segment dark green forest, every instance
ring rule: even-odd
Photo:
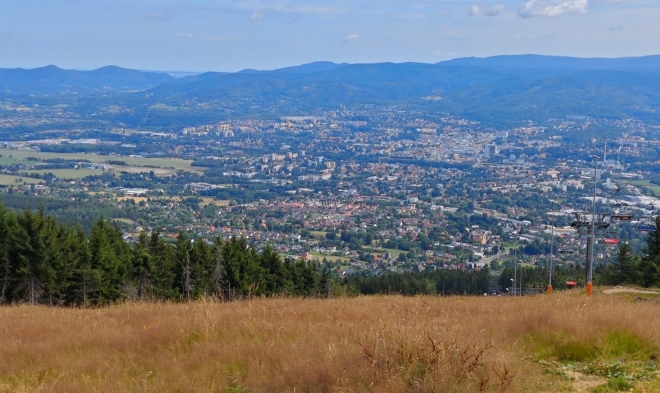
[[[329,274],[310,263],[285,261],[269,247],[259,253],[243,239],[232,239],[224,243],[219,239],[210,244],[189,239],[182,232],[175,244],[167,244],[157,231],[140,234],[138,243],[130,244],[124,241],[120,230],[101,218],[94,223],[88,237],[81,229],[60,224],[41,210],[35,212],[26,210],[17,214],[0,207],[0,300],[4,303],[26,302],[32,304],[71,305],[103,305],[125,300],[143,299],[186,300],[208,296],[230,299],[279,294],[293,296],[325,296],[329,287]]]
[[[631,250],[630,245],[624,241],[618,249],[616,261],[605,266],[599,266],[595,271],[594,279],[596,284],[609,285],[619,285],[623,284],[647,287],[656,287],[660,286],[660,232],[655,231],[647,233],[646,244],[640,255],[635,255]],[[660,217],[656,217],[656,229],[660,224]]]

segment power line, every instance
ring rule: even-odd
[[[660,155],[659,155],[646,166],[641,170],[642,173],[657,161],[660,160]],[[635,177],[632,177],[624,186],[624,188],[631,184],[635,179]],[[617,193],[623,189],[617,186],[617,190],[615,192],[615,200],[616,198],[616,194],[619,194]]]

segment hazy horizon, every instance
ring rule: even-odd
[[[229,73],[238,72],[249,70],[264,71],[270,71],[278,69],[301,66],[306,64],[323,63],[327,63],[342,64],[342,63],[329,60],[317,60],[305,63],[290,64],[275,68],[265,68],[249,67],[234,71],[218,70],[177,70],[155,69],[141,69],[126,67],[119,64],[108,64],[94,68],[76,68],[78,67],[68,68],[62,67],[56,64],[46,64],[34,67],[0,67],[0,69],[23,69],[30,70],[54,66],[66,70],[71,70],[87,72],[92,71],[106,67],[117,67],[145,72],[164,73],[176,77],[183,77],[189,75],[196,75],[208,72],[225,72]],[[583,57],[555,55],[546,55],[530,53],[519,53],[521,54],[503,55],[498,55],[482,57],[474,56],[456,57],[436,62],[416,62],[412,61],[392,62],[369,62],[357,63],[343,62],[343,64],[379,64],[385,63],[400,64],[412,63],[425,64],[438,64],[452,60],[468,58],[477,58],[482,59],[503,56],[538,56],[559,57],[579,59],[601,59],[605,60],[614,59],[637,58],[660,56],[660,53],[641,56],[611,57]]]
[[[32,68],[52,64],[68,69],[94,69],[110,64],[132,69],[151,70],[238,71],[244,69],[274,69],[323,59],[339,63],[418,62],[433,63],[454,58],[532,53],[582,57],[630,57],[660,53],[660,3],[649,0],[428,0],[375,2],[371,0],[310,1],[306,0],[252,0],[235,3],[224,0],[161,1],[149,0],[132,1],[116,0],[81,1],[39,0],[30,2],[7,0],[0,15],[0,68]]]

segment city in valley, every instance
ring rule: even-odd
[[[445,1],[301,0],[3,1],[0,11],[0,393],[272,393],[557,393],[660,392],[660,56],[660,0],[551,0]]]
[[[443,113],[428,113],[402,105],[365,107],[352,110],[318,111],[312,115],[286,116],[270,119],[232,119],[206,124],[146,131],[128,128],[50,130],[1,142],[0,158],[5,206],[15,208],[42,206],[48,214],[73,223],[65,208],[89,209],[115,222],[128,242],[137,242],[141,232],[156,232],[173,243],[180,233],[210,243],[216,238],[242,237],[259,250],[270,244],[284,259],[315,260],[336,276],[381,275],[387,272],[413,272],[439,269],[488,271],[493,277],[493,293],[506,293],[511,283],[499,278],[505,267],[534,266],[548,268],[551,258],[557,267],[578,270],[585,262],[588,231],[570,224],[595,207],[598,214],[611,216],[616,209],[634,212],[634,221],[612,221],[608,229],[600,229],[593,249],[596,265],[614,261],[619,240],[629,242],[634,251],[643,248],[643,234],[636,230],[660,202],[655,196],[660,184],[654,182],[657,165],[647,165],[660,142],[660,127],[633,120],[612,120],[571,115],[508,129],[492,129],[472,120]],[[1,126],[34,125],[55,120],[52,111],[28,109],[2,121]],[[519,290],[531,292],[544,290],[546,283],[536,278]]]

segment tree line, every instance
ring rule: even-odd
[[[378,294],[479,295],[490,291],[490,275],[488,271],[441,270],[341,278],[332,276],[327,268],[315,262],[284,260],[277,251],[268,246],[259,251],[242,238],[232,238],[226,241],[218,238],[211,242],[194,240],[181,231],[175,243],[167,243],[156,228],[150,233],[142,232],[135,243],[126,242],[119,228],[101,218],[96,220],[88,235],[79,227],[68,226],[45,214],[43,209],[15,213],[0,206],[0,303],[21,303],[78,306],[99,306],[127,300],[185,301],[206,297],[228,300],[262,296],[326,297],[338,292],[356,294]],[[621,243],[615,263],[599,267],[594,274],[596,283],[604,285],[631,284],[645,286],[660,286],[660,232],[650,232],[647,237],[647,245],[640,255],[632,255],[628,243]],[[545,281],[548,272],[543,269],[527,269],[524,275],[526,286],[534,286]],[[554,278],[560,283],[568,276],[581,279],[581,268],[573,272],[558,269]],[[499,281],[504,288],[512,273],[511,269],[505,269]],[[660,217],[655,223],[660,228]]]
[[[623,242],[619,247],[617,254],[616,261],[605,266],[600,266],[594,272],[594,280],[598,283],[605,285],[617,285],[624,284],[637,285],[645,287],[655,287],[660,286],[660,232],[654,231],[648,233],[646,239],[646,245],[639,254],[632,253],[631,248],[628,242]],[[660,228],[660,215],[655,221],[656,228]]]
[[[490,284],[488,270],[450,270],[438,269],[433,271],[427,270],[420,272],[392,273],[376,276],[358,276],[347,278],[346,282],[359,293],[366,294],[390,294],[415,295],[419,294],[432,295],[482,295],[489,292]]]
[[[244,239],[234,238],[227,241],[217,238],[213,242],[195,241],[180,233],[175,244],[167,244],[158,230],[140,233],[137,243],[131,244],[123,240],[123,232],[101,218],[95,221],[88,236],[82,229],[58,223],[53,217],[45,215],[43,210],[15,213],[0,206],[0,302],[80,306],[102,305],[129,299],[188,300],[212,296],[222,299],[235,299],[261,295],[314,296],[326,296],[330,288],[330,274],[314,263],[284,260],[270,246],[259,252]]]

